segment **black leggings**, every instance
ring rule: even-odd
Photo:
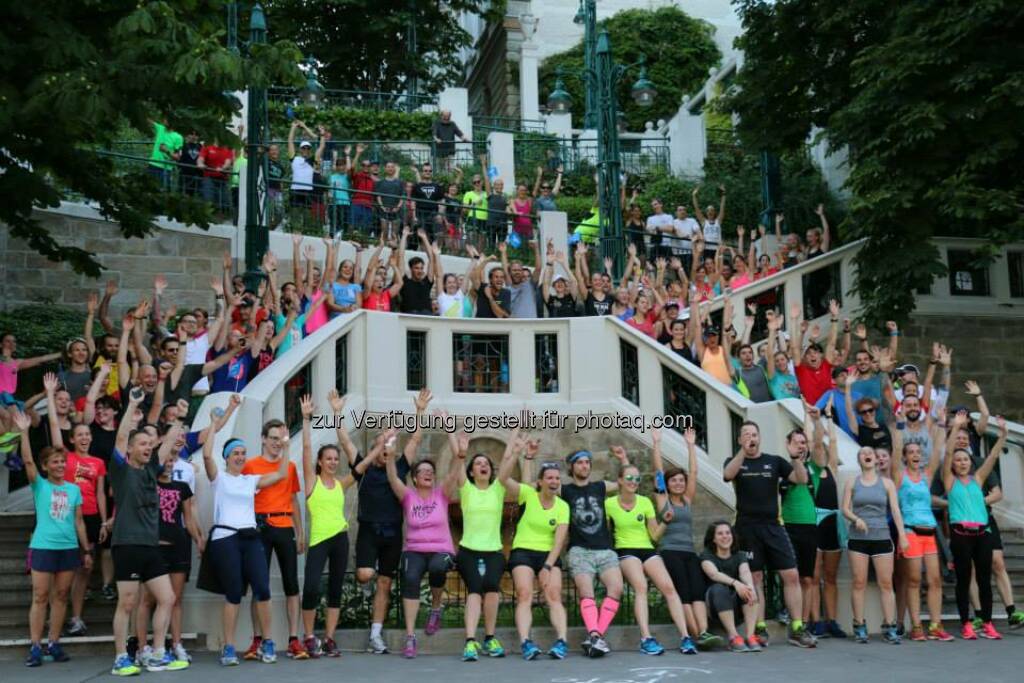
[[[302,610],[314,610],[320,601],[320,588],[324,565],[328,564],[327,608],[341,608],[343,579],[346,570],[349,550],[349,541],[347,532],[343,531],[308,548],[304,572],[304,581],[302,595]]]
[[[456,561],[458,571],[466,586],[467,594],[473,594],[482,595],[486,593],[496,593],[500,591],[500,583],[505,563],[502,551],[488,552],[476,551],[460,547]],[[483,562],[484,573],[480,572],[480,562]]]
[[[269,577],[268,566],[264,559],[262,542],[258,536],[246,534],[250,530],[243,530],[243,533],[236,533],[209,543],[206,549],[224,593],[225,599],[229,604],[239,605],[248,585],[252,587],[253,599],[258,602],[270,600]]]
[[[980,607],[976,615],[986,622],[990,621],[993,601],[991,585],[992,559],[993,554],[988,533],[979,533],[972,530],[967,532],[953,524],[951,528],[950,549],[954,564],[956,579],[955,591],[958,610],[962,625],[969,621],[970,589],[972,574],[972,562],[978,590]]]
[[[432,553],[409,551],[404,551],[401,558],[402,597],[409,599],[420,599],[420,584],[424,573],[429,573],[429,585],[433,588],[439,588],[444,586],[447,573],[453,566],[453,557],[448,553]]]

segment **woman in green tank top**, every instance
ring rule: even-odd
[[[304,631],[304,646],[311,657],[340,657],[334,638],[340,614],[343,581],[349,553],[348,524],[345,515],[345,490],[355,483],[352,473],[342,475],[339,471],[341,454],[338,444],[325,444],[318,449],[315,464],[312,455],[311,421],[315,408],[311,396],[307,395],[300,400],[303,419],[302,441],[304,486],[308,511],[309,539],[305,565],[302,601],[302,612]],[[328,589],[325,631],[323,642],[319,641],[314,634],[315,611],[320,601],[321,580],[325,564],[328,564]],[[339,442],[350,463],[356,458],[356,450],[343,427],[338,427],[337,432]],[[342,414],[345,400],[333,388],[327,396],[335,416]]]

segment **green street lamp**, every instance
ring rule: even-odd
[[[631,89],[631,94],[636,104],[642,107],[649,107],[653,105],[657,92],[653,83],[649,80],[645,64],[646,60],[645,56],[641,55],[639,62],[641,66],[638,80],[634,83]]]
[[[596,0],[580,0],[579,6],[573,22],[584,27],[584,71],[594,71],[596,67],[597,35]],[[596,88],[590,87],[585,89],[584,129],[592,130],[597,128],[597,95]]]
[[[246,272],[244,276],[246,287],[256,291],[259,283],[264,277],[260,269],[262,259],[269,247],[267,179],[269,175],[269,164],[266,149],[270,136],[267,107],[267,93],[265,87],[254,87],[251,83],[247,89],[248,95],[246,138],[245,144],[247,159],[245,191],[246,200],[245,221],[245,258]],[[251,6],[248,49],[250,55],[252,46],[267,43],[267,24],[262,6],[258,3]]]
[[[563,113],[567,113],[571,110],[572,104],[572,98],[566,89],[563,78],[563,69],[559,67],[556,73],[556,79],[555,88],[550,94],[547,100],[548,109],[552,112]]]
[[[317,70],[316,61],[311,55],[304,62],[306,68],[306,82],[304,87],[300,90],[299,95],[302,102],[307,105],[314,107],[319,107],[322,102],[325,90],[321,83],[317,79],[318,74]]]

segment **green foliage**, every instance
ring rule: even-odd
[[[31,217],[34,206],[56,206],[66,191],[95,200],[106,217],[118,222],[126,238],[149,235],[156,211],[206,227],[211,212],[198,201],[174,201],[168,206],[141,164],[129,177],[118,177],[111,159],[99,159],[86,148],[109,148],[122,124],[151,132],[153,120],[167,117],[171,128],[180,131],[194,128],[209,138],[221,135],[239,103],[226,93],[244,89],[246,83],[295,85],[301,83],[297,50],[287,42],[259,46],[247,60],[225,48],[225,1],[197,2],[193,0],[142,0],[138,3],[78,2],[59,0],[52,2],[4,2],[0,8],[0,58],[5,76],[0,87],[0,197],[0,221],[42,254],[54,260],[69,262],[75,270],[97,277],[101,268],[88,251],[59,244]],[[247,26],[247,15],[239,23]]]
[[[1024,57],[1019,37],[1024,26],[1024,4],[1010,0],[947,3],[817,0],[742,0],[737,3],[746,33],[738,40],[747,57],[728,105],[740,116],[739,132],[751,149],[794,149],[803,144],[814,127],[825,130],[833,148],[848,147],[853,165],[848,183],[852,198],[845,228],[851,237],[869,238],[858,256],[858,283],[866,321],[878,324],[888,319],[905,320],[914,308],[913,290],[926,287],[945,270],[930,239],[936,233],[988,238],[987,252],[1024,236],[1024,153],[1018,128],[1024,109]]]
[[[633,101],[629,91],[639,75],[635,69],[623,76],[617,87],[619,108],[624,112],[628,130],[642,130],[645,122],[671,118],[677,112],[682,96],[699,88],[707,78],[708,70],[719,62],[721,55],[712,39],[713,29],[708,23],[693,18],[673,5],[651,10],[633,9],[622,11],[607,19],[598,22],[598,32],[605,30],[609,32],[615,62],[627,65],[638,60],[642,53],[647,57],[648,77],[659,91],[652,107],[640,108]],[[555,87],[557,67],[562,66],[566,74],[565,85],[573,100],[573,122],[578,127],[582,127],[585,101],[583,81],[575,76],[582,73],[584,62],[583,40],[575,47],[545,59],[539,72],[541,95],[544,99]]]
[[[265,4],[269,29],[273,35],[294,41],[305,54],[314,56],[320,64],[319,79],[326,87],[387,92],[403,92],[406,88],[408,74],[413,73],[418,80],[418,92],[436,93],[446,85],[456,83],[461,76],[460,49],[471,45],[471,37],[459,25],[459,14],[466,12],[484,16],[487,20],[497,20],[504,15],[505,1],[491,2],[484,0],[447,0],[443,3],[432,0],[268,0]],[[416,50],[409,50],[409,31],[410,19],[416,22]]]
[[[40,305],[20,307],[0,312],[0,333],[13,332],[17,340],[17,357],[24,358],[62,351],[64,343],[69,339],[82,336],[86,316],[81,310],[57,306],[43,300]],[[102,330],[97,323],[94,331],[95,335],[102,334]]]
[[[329,129],[334,140],[431,140],[431,127],[436,115],[422,112],[377,111],[342,107],[328,107],[317,109],[307,106],[293,107],[294,116],[313,128],[317,125],[323,125]],[[267,107],[273,139],[285,140],[291,124],[286,113],[287,105],[275,102]]]

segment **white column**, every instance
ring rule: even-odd
[[[468,90],[465,88],[447,87],[439,94],[438,105],[440,110],[448,110],[452,112],[452,119],[467,138],[472,140],[473,134],[473,123],[469,113]]]
[[[539,216],[539,245],[543,254],[548,240],[552,240],[556,250],[569,254],[567,213],[560,211],[540,211]],[[567,275],[560,264],[555,265],[555,274]]]
[[[539,108],[538,59],[538,45],[532,40],[539,20],[531,14],[522,14],[519,18],[524,41],[521,46],[521,51],[519,67],[520,80],[519,87],[520,91],[521,117],[523,121],[540,119]]]
[[[545,131],[550,134],[555,135],[562,139],[569,139],[572,135],[572,121],[570,113],[559,113],[550,113],[544,118],[545,122]]]
[[[504,179],[505,192],[511,194],[514,189],[515,178],[514,155],[514,139],[512,133],[496,132],[490,132],[487,137],[489,165],[497,169],[497,175],[491,178],[491,184],[496,179]]]
[[[693,175],[700,175],[703,171],[703,165],[706,153],[706,136],[703,116],[692,115],[689,110],[685,99],[679,110],[668,124],[671,169],[674,174]]]

